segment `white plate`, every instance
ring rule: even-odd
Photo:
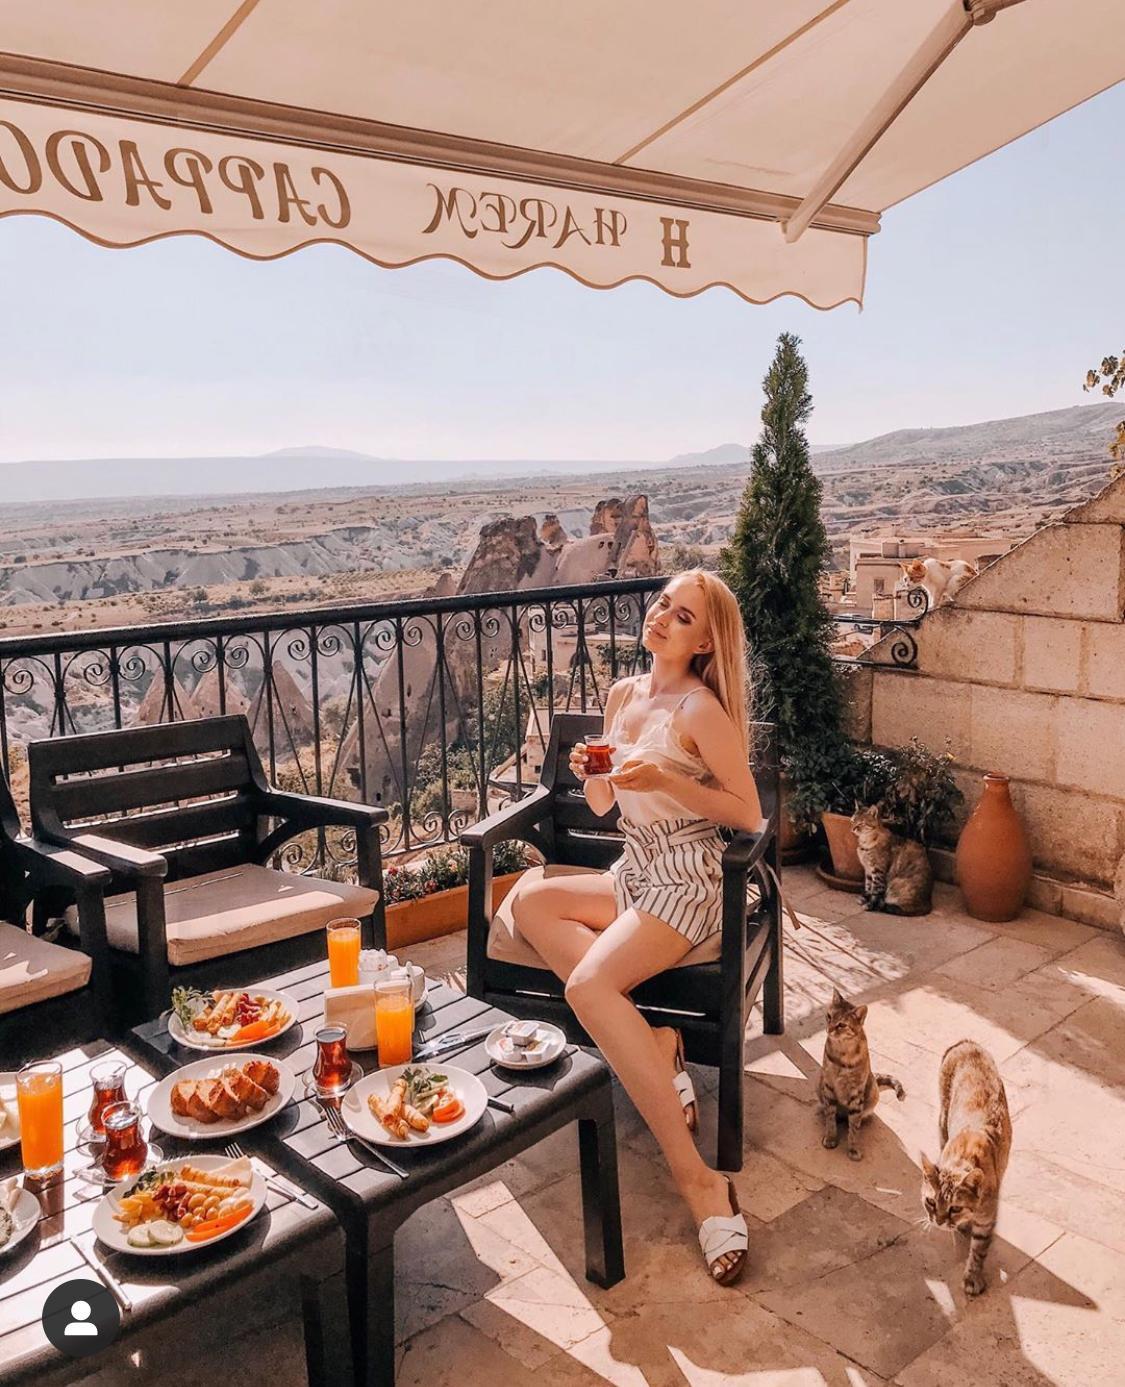
[[[12,1215],[14,1227],[11,1238],[0,1249],[0,1257],[7,1255],[30,1234],[37,1224],[41,1216],[41,1209],[38,1199],[26,1188],[21,1188]]]
[[[533,1054],[503,1044],[505,1025],[498,1026],[486,1039],[485,1048],[490,1058],[499,1066],[522,1070],[536,1069],[553,1063],[560,1057],[567,1044],[565,1033],[552,1023],[537,1022],[537,1039],[543,1042],[542,1047]]]
[[[150,1093],[147,1104],[147,1114],[151,1122],[162,1131],[189,1140],[218,1140],[244,1132],[271,1119],[290,1102],[296,1085],[296,1075],[284,1061],[257,1053],[240,1051],[228,1056],[217,1055],[185,1065],[162,1080]],[[279,1089],[260,1110],[240,1119],[207,1123],[174,1114],[171,1107],[172,1087],[181,1080],[206,1078],[216,1074],[229,1065],[239,1067],[254,1060],[275,1064],[279,1072]]]
[[[208,1053],[237,1053],[248,1047],[271,1044],[295,1024],[297,1019],[299,1004],[291,995],[262,988],[253,987],[236,990],[271,1001],[282,1001],[289,1018],[277,1033],[266,1040],[243,1042],[240,1046],[227,1041],[213,1039],[207,1034],[185,1029],[179,1017],[174,1010],[169,1013],[168,1032],[177,1043],[187,1048]],[[236,989],[215,988],[210,990],[214,993]]]
[[[487,1109],[487,1093],[480,1079],[469,1071],[436,1063],[401,1065],[372,1072],[352,1087],[342,1100],[340,1110],[346,1124],[358,1136],[377,1144],[400,1148],[433,1146],[459,1136],[477,1123]],[[465,1106],[465,1114],[455,1122],[440,1124],[432,1123],[426,1134],[411,1130],[406,1138],[400,1139],[391,1134],[370,1110],[367,1101],[369,1096],[388,1097],[396,1080],[407,1068],[424,1068],[447,1075],[450,1088]]]
[[[118,1201],[136,1184],[138,1177],[134,1176],[116,1186],[101,1199],[94,1213],[93,1227],[100,1243],[113,1250],[143,1257],[175,1256],[210,1247],[247,1227],[259,1213],[266,1200],[267,1188],[261,1176],[254,1172],[246,1194],[253,1206],[250,1215],[232,1228],[203,1242],[193,1243],[184,1238],[173,1246],[165,1247],[139,1248],[128,1245],[126,1227],[113,1217]],[[208,1172],[231,1163],[228,1157],[201,1155],[161,1163],[152,1169],[176,1171],[188,1163]]]
[[[14,1106],[16,1099],[16,1071],[1,1071],[0,1076],[0,1090],[6,1100],[10,1099]],[[20,1139],[18,1130],[11,1134],[7,1125],[5,1125],[3,1135],[0,1135],[0,1151],[6,1150],[17,1143]]]

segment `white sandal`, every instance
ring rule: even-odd
[[[716,1283],[725,1286],[731,1284],[740,1277],[745,1267],[748,1251],[748,1228],[739,1206],[733,1184],[728,1177],[727,1184],[732,1214],[728,1216],[712,1216],[704,1220],[699,1229],[698,1236],[703,1256]],[[721,1266],[720,1259],[735,1253],[734,1259],[729,1265]]]
[[[685,1115],[686,1126],[692,1133],[696,1132],[698,1125],[698,1113],[697,1100],[692,1080],[686,1069],[683,1047],[682,1032],[676,1031],[675,1071],[673,1077],[673,1087],[680,1099]]]

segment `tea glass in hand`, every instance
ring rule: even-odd
[[[595,734],[587,737],[585,742],[586,752],[585,774],[587,779],[610,775],[613,770],[612,754],[616,749],[607,735]]]

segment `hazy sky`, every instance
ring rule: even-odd
[[[1125,85],[1119,87],[888,213],[870,245],[866,308],[818,312],[791,298],[755,308],[720,288],[683,302],[642,283],[596,293],[549,269],[502,284],[444,262],[384,272],[342,249],[314,248],[275,263],[253,263],[190,236],[132,250],[102,250],[48,220],[20,216],[0,221],[0,459],[254,453],[311,442],[406,458],[658,459],[756,435],[761,381],[778,331],[793,330],[806,342],[814,399],[813,442],[846,444],[897,428],[970,422],[1081,403],[1084,368],[1125,344],[1125,190],[1117,133],[1125,127]]]

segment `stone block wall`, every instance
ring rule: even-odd
[[[1029,538],[963,588],[955,603],[928,614],[919,626],[917,671],[892,668],[882,642],[869,653],[877,662],[869,681],[851,681],[853,728],[867,729],[873,745],[896,746],[915,735],[934,751],[949,745],[967,801],[962,818],[976,805],[982,773],[993,770],[1011,776],[1013,797],[1028,826],[1035,866],[1033,905],[1106,927],[1119,924],[1112,886],[1125,852],[1125,477],[1112,481],[1100,495]]]

